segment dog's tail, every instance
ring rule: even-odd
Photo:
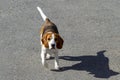
[[[43,19],[45,21],[47,17],[43,12],[41,8],[39,7],[37,7],[37,8]]]

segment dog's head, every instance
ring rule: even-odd
[[[47,48],[52,49],[57,49],[55,48],[60,49],[61,49],[63,45],[64,41],[60,36],[59,34],[55,33],[45,33],[47,34],[43,35],[42,40],[41,40],[43,45]]]

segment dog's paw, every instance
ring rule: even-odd
[[[46,68],[48,68],[48,64],[46,63],[42,63],[42,65]]]
[[[46,54],[46,59],[50,59],[51,55],[50,54]]]
[[[59,66],[55,66],[55,70],[59,70],[61,68]]]

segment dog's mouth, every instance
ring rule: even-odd
[[[54,47],[49,47],[50,50],[57,49]]]
[[[55,47],[50,48],[53,49],[55,49]]]

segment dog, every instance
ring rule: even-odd
[[[41,53],[42,65],[47,68],[48,68],[48,64],[46,63],[46,59],[49,59],[51,56],[51,54],[54,54],[55,58],[55,69],[58,70],[59,70],[60,66],[59,68],[58,53],[58,49],[62,49],[64,41],[62,37],[60,36],[56,25],[51,21],[50,20],[43,12],[41,8],[39,7],[37,7],[38,10],[42,17],[44,21],[44,22],[40,29],[40,37],[41,49]]]

